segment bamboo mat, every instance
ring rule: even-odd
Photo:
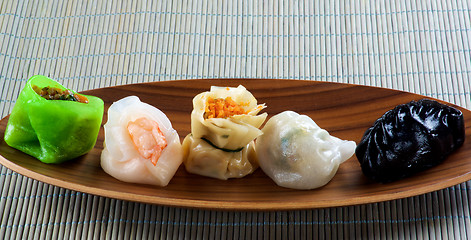
[[[9,114],[20,91],[29,77],[38,74],[49,76],[78,91],[130,83],[203,78],[281,78],[351,83],[403,90],[441,99],[470,109],[471,47],[471,1],[459,0],[440,1],[436,0],[413,1],[403,0],[379,1],[358,0],[344,1],[339,0],[325,1],[316,0],[266,1],[253,0],[235,1],[186,0],[176,1],[0,1],[0,114],[2,118]],[[470,181],[439,191],[404,199],[357,206],[290,211],[250,212],[215,211],[169,207],[122,201],[72,191],[39,182],[13,172],[2,166],[0,177],[0,236],[4,239],[56,239],[75,238],[120,239],[172,238],[185,239],[293,239],[384,238],[425,239],[445,238],[453,239],[468,238],[471,234],[470,207],[471,188]]]

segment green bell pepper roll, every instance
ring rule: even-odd
[[[104,107],[104,101],[97,97],[79,94],[71,90],[67,89],[55,81],[44,76],[38,75],[29,79],[26,85],[20,94],[13,108],[9,118],[5,132],[4,140],[8,145],[34,157],[45,163],[60,163],[83,155],[90,151],[95,145],[103,117]],[[50,100],[45,96],[41,96],[39,90],[48,88],[65,91],[73,96],[66,98],[60,98],[68,100]],[[80,102],[85,99],[89,102]]]

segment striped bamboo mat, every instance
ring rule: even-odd
[[[2,0],[0,4],[0,116],[4,117],[9,114],[20,91],[29,77],[38,74],[50,76],[70,88],[82,90],[141,82],[204,78],[283,78],[351,83],[403,90],[441,99],[471,109],[470,88],[471,80],[471,1],[461,0],[442,1],[438,0],[414,1],[403,0],[379,1],[360,0],[344,1],[299,0],[281,1],[244,0],[238,1],[185,0],[175,1],[84,1]],[[13,172],[2,166],[0,177],[0,238],[38,239],[90,238],[107,239],[125,238],[234,239],[362,238],[451,239],[468,238],[471,234],[470,204],[471,190],[470,181],[439,191],[405,199],[348,207],[294,211],[248,212],[215,211],[167,207],[116,200],[72,191],[39,182]]]

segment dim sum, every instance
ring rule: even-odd
[[[387,112],[374,123],[365,133],[355,151],[363,172],[367,177],[379,182],[387,183],[407,177],[439,164],[450,154],[463,144],[465,136],[463,113],[456,109],[432,100],[424,99],[419,101],[413,101],[406,104],[402,104]]]
[[[236,151],[226,151],[216,148],[205,140],[196,138],[195,138],[190,134],[183,140],[184,158],[184,164],[188,172],[204,176],[216,178],[223,180],[227,180],[229,178],[241,178],[251,173],[258,168],[258,161],[255,153],[253,141],[248,144],[242,150]]]
[[[212,86],[209,92],[203,92],[194,97],[193,102],[193,110],[191,114],[191,131],[194,138],[203,138],[209,141],[217,147],[230,150],[236,150],[244,147],[262,133],[259,128],[263,123],[267,117],[267,113],[256,115],[266,106],[263,104],[257,105],[257,101],[252,94],[241,85],[236,88],[228,87],[218,87]]]
[[[353,154],[356,146],[355,142],[343,140],[329,135],[327,131],[319,127],[312,119],[305,115],[300,115],[292,111],[285,111],[270,118],[262,129],[263,135],[257,138],[256,143],[256,151],[261,169],[278,185],[283,187],[297,189],[314,189],[325,185],[333,178],[340,164],[350,158]]]
[[[179,136],[172,126],[170,121],[164,113],[158,109],[148,104],[141,102],[137,96],[129,96],[118,101],[112,104],[108,110],[108,120],[104,127],[105,132],[104,149],[101,156],[101,165],[105,172],[121,181],[156,185],[161,186],[166,186],[174,175],[181,163],[183,154]]]
[[[19,96],[10,116],[6,127],[4,139],[8,145],[34,157],[45,163],[59,163],[76,158],[89,152],[95,145],[103,117],[104,109],[104,102],[98,97],[80,94],[66,88],[57,82],[44,76],[36,75],[29,79]]]
[[[193,98],[193,110],[191,114],[191,133],[187,135],[183,142],[184,156],[184,163],[185,167],[188,172],[210,177],[221,179],[236,178],[241,178],[251,173],[258,168],[258,163],[254,148],[254,139],[263,133],[259,128],[263,123],[267,117],[267,113],[256,115],[266,106],[263,104],[258,105],[254,96],[242,86],[240,84],[237,88],[229,87],[220,87],[212,86],[209,92],[204,92],[197,95]]]

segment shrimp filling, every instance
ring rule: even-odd
[[[152,120],[142,117],[128,123],[127,128],[136,149],[142,157],[151,161],[154,166],[156,165],[159,158],[163,150],[167,145],[166,139],[164,135],[161,131],[159,127],[158,123]]]

